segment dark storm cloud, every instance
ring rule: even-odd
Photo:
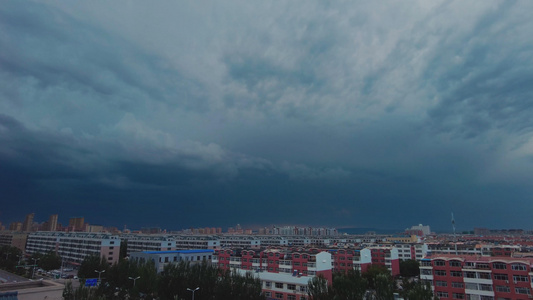
[[[115,222],[141,226],[156,224],[170,228],[209,225],[288,223],[403,228],[420,222],[447,229],[451,210],[466,226],[521,227],[531,205],[531,172],[533,152],[532,111],[533,47],[530,36],[529,2],[464,3],[460,2],[357,3],[329,4],[302,2],[252,4],[237,1],[206,7],[202,4],[160,3],[92,3],[32,2],[28,5],[12,1],[0,6],[0,123],[0,185],[9,202],[39,208],[42,214],[58,212],[67,215],[87,214],[86,219],[102,223]],[[6,222],[29,212],[4,203],[1,219]],[[489,222],[500,211],[496,219],[504,225]]]
[[[432,124],[445,131],[450,131],[468,138],[476,137],[489,131],[495,129],[519,133],[529,132],[532,124],[530,116],[533,108],[533,92],[529,83],[533,78],[533,46],[524,36],[526,28],[531,26],[530,22],[515,16],[520,15],[518,2],[509,1],[500,3],[475,20],[468,30],[450,33],[439,37],[438,41],[440,48],[431,59],[424,74],[435,88],[440,101],[436,106],[429,111]]]

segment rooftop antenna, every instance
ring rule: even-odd
[[[454,241],[455,247],[455,254],[458,255],[457,244],[456,229],[455,225],[455,221],[453,211],[451,214],[451,222],[453,230]]]

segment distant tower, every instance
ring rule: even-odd
[[[32,214],[28,214],[26,217],[22,227],[22,231],[27,232],[27,231],[31,231],[33,225],[34,213],[30,213]]]
[[[48,230],[51,231],[56,231],[57,229],[58,214],[52,214],[54,215],[50,215],[48,222]]]
[[[69,229],[73,231],[83,231],[84,229],[84,217],[71,217],[69,220]]]
[[[456,232],[455,221],[454,216],[452,211],[451,216],[452,219],[451,220],[453,232],[455,248],[455,252],[456,256],[458,254],[457,247],[457,241]]]

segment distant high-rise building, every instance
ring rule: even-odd
[[[87,225],[87,229],[86,232],[104,232],[104,227],[100,225]]]
[[[55,231],[57,230],[57,226],[58,216],[57,214],[52,214],[54,215],[50,215],[48,222],[48,231]]]
[[[69,220],[69,230],[76,231],[84,231],[84,217],[71,217]]]
[[[32,213],[27,215],[26,216],[26,217],[22,227],[22,231],[26,232],[28,231],[32,231],[34,215],[36,214]]]
[[[10,222],[9,230],[12,231],[22,231],[22,223],[20,222],[12,222],[11,224]]]

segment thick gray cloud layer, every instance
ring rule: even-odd
[[[0,186],[3,206],[0,220],[8,223],[34,210],[44,220],[47,215],[58,211],[63,218],[83,214],[91,223],[140,226],[157,225],[169,228],[276,223],[402,228],[417,222],[447,229],[451,210],[464,228],[476,226],[529,228],[533,173],[533,53],[531,3],[507,1],[471,2],[429,1],[330,4],[322,2],[253,3],[245,1],[217,3],[27,2],[9,1],[0,6]]]

